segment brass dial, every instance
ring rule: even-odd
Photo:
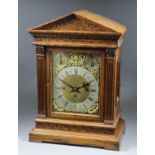
[[[70,75],[66,77],[62,83],[62,93],[63,95],[66,99],[67,100],[73,103],[78,103],[82,102],[87,99],[87,96],[88,98],[90,92],[90,88],[89,84],[84,77],[83,77],[79,75],[73,74],[74,75]]]
[[[78,54],[68,53],[54,53],[53,62],[53,83],[54,81],[53,90],[53,108],[55,111],[83,113],[96,114],[100,111],[98,110],[99,98],[99,62],[95,55]]]

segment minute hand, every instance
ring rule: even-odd
[[[74,89],[74,87],[66,82],[60,79],[59,80],[71,88]]]

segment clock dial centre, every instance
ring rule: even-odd
[[[62,85],[62,93],[63,95],[66,99],[67,100],[73,103],[79,103],[84,101],[88,98],[90,91],[90,85],[87,80],[86,82],[86,79],[80,75],[74,74],[73,75],[69,75],[63,80]],[[67,86],[68,82],[71,86],[72,86],[71,88],[68,84]]]

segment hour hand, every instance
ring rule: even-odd
[[[76,88],[76,90],[78,90],[82,88],[85,88],[86,91],[90,90],[86,87],[89,86],[91,82],[95,81],[93,80],[90,81],[86,83],[83,83],[82,86]]]
[[[88,82],[86,86],[83,82],[83,86],[87,92],[88,91],[90,90],[86,87],[89,86],[90,82],[89,84]]]
[[[87,92],[88,91],[90,90],[86,87],[89,86],[90,83],[84,83],[83,81],[82,86],[78,87],[77,90],[82,89],[80,88],[84,88]]]

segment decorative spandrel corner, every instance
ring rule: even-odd
[[[38,116],[35,120],[35,128],[30,132],[29,137],[30,141],[43,142],[62,143],[91,146],[118,150],[119,148],[120,140],[124,131],[124,127],[125,125],[120,113],[120,61],[121,49],[123,37],[126,31],[126,27],[125,26],[107,18],[85,10],[81,10],[45,23],[29,29],[27,30],[33,37],[33,43],[36,47],[37,80],[38,108]]]

